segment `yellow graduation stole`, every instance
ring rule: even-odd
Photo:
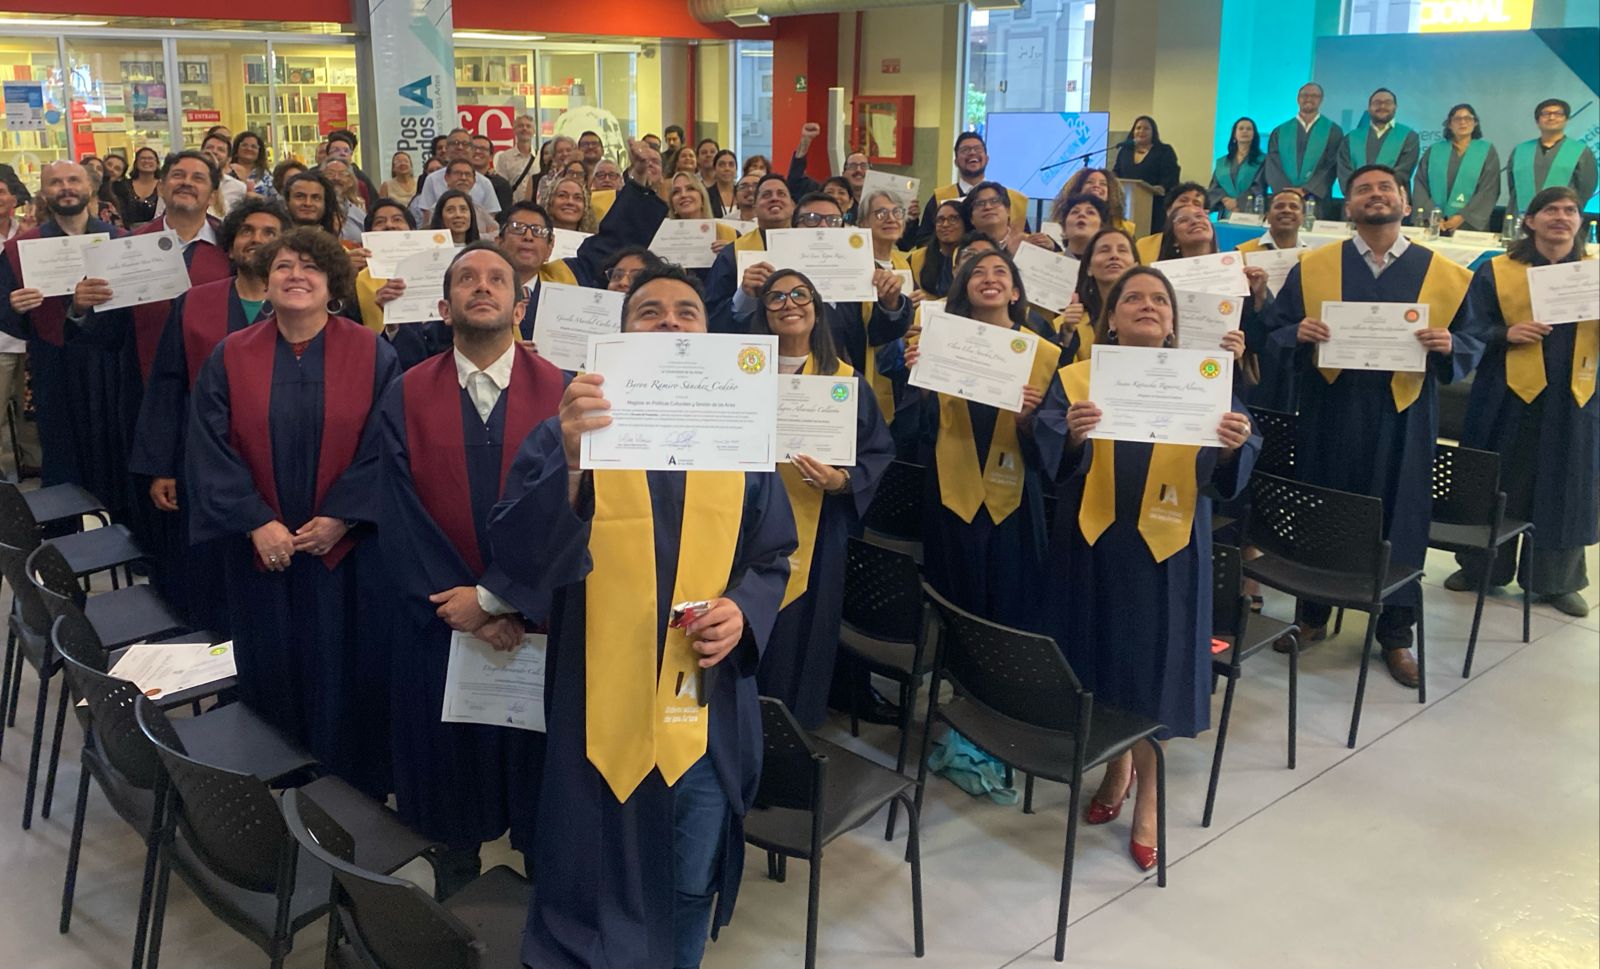
[[[659,768],[666,783],[672,786],[707,750],[708,707],[699,704],[700,672],[697,655],[682,629],[667,629],[657,674],[656,652],[657,618],[654,519],[646,471],[593,471],[595,509],[588,546],[594,567],[586,581],[586,733],[588,758],[623,803],[652,769]],[[745,481],[743,472],[685,472],[685,509],[672,602],[713,599],[725,592],[742,523]]]
[[[752,251],[765,252],[765,242],[763,233],[758,229],[739,236],[735,241],[734,246],[735,251]]]
[[[1023,488],[1023,459],[1016,424],[1016,413],[998,410],[985,464],[980,473],[968,402],[959,397],[939,394],[940,423],[935,450],[942,504],[969,525],[979,508],[987,507],[992,522],[999,524],[1020,506]],[[1060,348],[1042,338],[1037,345],[1028,384],[1043,392],[1059,363]]]
[[[879,348],[868,345],[867,350],[867,360],[861,362],[863,376],[869,388],[877,399],[881,413],[886,424],[892,424],[895,411],[894,393],[892,381],[879,372],[876,353]],[[909,269],[910,265],[904,253],[897,250],[891,253],[891,269]],[[876,302],[862,302],[861,306],[861,324],[865,330]],[[912,323],[920,323],[920,309]],[[909,299],[909,292],[902,294],[902,299]]]
[[[616,198],[616,190],[607,189],[593,192],[590,197],[590,210],[594,215],[596,226],[602,223],[612,207]]]
[[[1027,199],[1016,190],[1007,189],[1010,200],[1010,216],[1012,224],[1019,228],[1026,224],[1027,210]],[[944,202],[961,198],[962,194],[957,184],[953,183],[934,189],[934,202],[935,208]]]
[[[1264,246],[1260,238],[1247,240],[1239,244],[1235,247],[1235,251],[1242,252],[1250,252],[1264,250]]]
[[[795,521],[798,539],[797,548],[790,558],[790,570],[781,607],[786,607],[806,592],[824,495],[821,491],[805,483],[799,469],[790,462],[780,461],[776,467],[789,498]],[[832,376],[850,377],[855,373],[847,363],[840,361]],[[814,357],[808,357],[800,373],[817,374]],[[779,374],[780,381],[786,375]]]
[[[540,268],[539,277],[542,281],[577,286],[578,281],[565,259],[545,262]]]
[[[1074,362],[1080,362],[1090,360],[1091,352],[1096,339],[1095,325],[1086,318],[1076,325],[1075,332],[1078,337],[1078,343],[1074,356]]]
[[[368,329],[381,333],[384,327],[383,309],[377,304],[376,297],[377,292],[386,281],[373,278],[369,269],[363,268],[355,280],[356,297],[363,324]]]
[[[1200,446],[1153,443],[1140,506],[1138,529],[1155,561],[1160,563],[1190,544],[1199,491],[1195,468]],[[1087,543],[1092,546],[1116,518],[1115,441],[1091,439],[1091,456],[1079,513],[1079,527]],[[1058,373],[1070,403],[1088,399],[1091,362],[1086,360],[1063,367]]]
[[[726,225],[718,221],[714,226],[715,237],[719,241],[725,241],[729,242],[736,241],[740,236],[739,232],[731,226]]]
[[[1472,276],[1468,270],[1430,251],[1431,259],[1416,301],[1429,305],[1429,328],[1448,328],[1466,295]],[[1335,242],[1310,250],[1300,257],[1300,278],[1304,308],[1308,317],[1321,319],[1323,302],[1342,300],[1342,255],[1345,242]],[[1419,397],[1425,373],[1395,372],[1391,379],[1391,390],[1397,412],[1403,412]],[[1336,368],[1319,368],[1327,383],[1335,382],[1341,371]]]
[[[930,247],[924,246],[912,250],[907,256],[907,267],[912,271],[914,287],[920,287],[922,271],[926,261]],[[936,242],[930,245],[937,245]]]
[[[1531,300],[1527,278],[1527,265],[1513,260],[1509,254],[1503,254],[1491,260],[1501,314],[1507,326],[1532,320]],[[1507,386],[1524,401],[1530,404],[1547,386],[1543,344],[1508,345],[1505,360]],[[1590,320],[1569,324],[1577,327],[1571,376],[1571,391],[1578,407],[1584,407],[1595,391],[1597,359],[1600,355],[1600,321]]]
[[[1141,265],[1148,266],[1157,261],[1161,245],[1164,237],[1164,233],[1155,233],[1138,239],[1135,243],[1135,251]]]

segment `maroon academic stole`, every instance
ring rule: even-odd
[[[403,377],[403,400],[411,471],[420,502],[475,575],[481,577],[486,565],[477,539],[466,460],[460,385],[453,353],[441,353],[412,368]],[[500,493],[504,490],[506,476],[523,440],[542,422],[557,413],[564,390],[563,374],[553,364],[517,345],[507,395],[500,472]]]
[[[71,297],[47,297],[41,305],[27,314],[33,331],[37,338],[58,347],[63,345],[65,320]],[[19,234],[4,245],[5,256],[10,266],[13,276],[19,287],[26,287],[22,272],[18,242],[42,237],[40,229],[36,227]]]
[[[376,334],[343,317],[330,317],[324,330],[324,412],[315,491],[315,507],[319,508],[330,486],[353,462],[371,406],[375,378]],[[267,318],[235,333],[224,340],[223,361],[230,396],[230,443],[242,457],[267,505],[281,518],[272,459],[270,420],[270,401],[278,332],[275,319]],[[348,534],[321,559],[328,569],[334,569],[355,544]]]
[[[189,387],[193,386],[200,369],[213,350],[227,336],[230,313],[230,300],[234,290],[234,279],[229,277],[193,287],[185,294],[180,326],[187,367]]]
[[[170,317],[171,300],[138,304],[132,308],[135,340],[141,379],[147,381],[156,355],[162,331]],[[191,247],[192,251],[188,261],[188,271],[191,287],[231,277],[233,273],[233,267],[226,253],[216,246],[208,243],[196,242]],[[166,227],[163,217],[147,224],[136,231],[135,235],[164,231]],[[220,223],[208,217],[214,231],[220,230]]]

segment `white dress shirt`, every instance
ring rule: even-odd
[[[1403,233],[1398,236],[1386,253],[1376,253],[1366,241],[1358,234],[1352,237],[1355,245],[1367,266],[1372,272],[1375,279],[1390,266],[1409,248],[1410,243]]]
[[[446,169],[441,168],[427,176],[409,206],[420,222],[423,213],[432,209],[438,199],[448,188],[445,177]],[[475,173],[475,182],[469,194],[473,202],[492,215],[498,214],[500,207],[498,197],[491,182],[481,173]]]
[[[453,350],[459,386],[467,392],[481,419],[486,423],[504,390],[509,386],[515,357],[515,343],[487,367],[480,369],[457,348]],[[493,616],[517,612],[516,608],[479,584],[476,593],[479,608]],[[518,446],[519,442],[505,441],[502,446]]]
[[[1262,234],[1258,241],[1263,249],[1272,250],[1279,249],[1274,240],[1270,230]],[[1297,233],[1297,248],[1308,248],[1305,242],[1299,238]]]

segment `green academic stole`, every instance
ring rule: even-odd
[[[1543,184],[1537,184],[1534,175],[1534,160],[1539,149],[1539,139],[1532,139],[1519,145],[1512,151],[1512,170],[1518,197],[1511,200],[1510,211],[1519,215],[1536,193],[1547,187],[1568,185],[1584,149],[1583,143],[1568,137],[1563,139],[1552,160]]]
[[[1428,187],[1433,197],[1440,202],[1439,208],[1446,217],[1453,216],[1467,205],[1476,186],[1489,150],[1488,142],[1473,139],[1468,145],[1462,157],[1453,181],[1448,178],[1448,166],[1455,147],[1449,142],[1439,142],[1430,151],[1427,173]]]
[[[1376,158],[1366,163],[1382,165],[1393,168],[1399,156],[1400,152],[1412,129],[1396,122],[1380,145]],[[1354,143],[1364,152],[1371,132],[1371,125],[1364,125],[1352,135],[1357,138]]]
[[[1218,158],[1214,171],[1214,177],[1229,198],[1236,198],[1246,188],[1252,185],[1263,162],[1252,163],[1247,160],[1239,166],[1237,176],[1231,173],[1231,156],[1225,155]]]
[[[1310,177],[1325,151],[1332,123],[1325,117],[1319,117],[1310,129],[1304,156],[1297,160],[1295,154],[1300,123],[1296,117],[1279,126],[1276,131],[1278,141],[1277,150],[1291,184],[1295,186],[1303,185]]]

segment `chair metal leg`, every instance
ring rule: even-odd
[[[776,881],[782,883],[786,881],[787,867],[787,856],[780,853],[777,856],[777,876]]]
[[[822,856],[822,848],[814,842],[812,856],[809,861],[808,913],[807,917],[806,940],[805,969],[815,969],[820,901],[820,887]]]
[[[1024,774],[1024,785],[1025,791],[1024,795],[1023,810],[1023,814],[1033,814],[1033,802],[1034,784],[1035,778],[1030,774]]]
[[[340,920],[337,907],[330,907],[325,946],[324,969],[332,969],[336,964],[336,953],[342,933]]]
[[[20,690],[22,671],[25,664],[19,647],[13,663],[11,674],[11,685],[10,692],[11,702],[7,717],[7,725],[15,728],[20,702]]]
[[[1218,784],[1237,681],[1237,677],[1230,675],[1226,686],[1221,714],[1219,721],[1205,805],[1203,813],[1202,827],[1210,827]]]
[[[1299,646],[1298,637],[1291,632],[1290,636],[1288,705],[1288,747],[1287,768],[1293,770],[1296,766],[1297,734],[1298,669],[1299,659]]]
[[[153,811],[149,829],[146,833],[147,848],[137,915],[132,964],[132,969],[140,969],[144,960],[145,946],[150,927],[151,913],[164,820],[167,796],[167,786],[165,780],[157,780]]]
[[[1084,780],[1080,769],[1073,780],[1069,794],[1068,821],[1065,842],[1061,888],[1058,911],[1058,920],[1054,953],[1054,959],[1058,962],[1064,962],[1071,890],[1075,853],[1075,849],[1081,792]]]
[[[940,684],[937,673],[930,684],[927,713],[923,722],[922,738],[919,750],[915,807],[917,814],[921,816],[924,792],[926,787],[928,751]]]
[[[46,820],[50,817],[53,801],[53,796],[58,770],[60,753],[70,692],[64,678],[58,697],[56,720],[48,764],[40,816]]]
[[[43,746],[43,737],[49,697],[49,677],[41,672],[31,747],[28,775],[25,794],[24,815],[22,827],[25,831],[31,828],[38,776],[39,763]]]
[[[915,955],[920,959],[925,953],[921,868],[918,820],[912,800],[908,793],[903,792],[895,798],[895,802],[903,802],[906,809],[908,826],[908,851],[911,870],[914,947]]]
[[[7,641],[3,665],[0,665],[0,753],[3,753],[3,747],[5,731],[8,724],[14,724],[14,707],[17,701],[13,687],[13,665],[20,661],[14,631],[8,630]]]
[[[160,853],[149,936],[148,960],[145,969],[158,969],[159,957],[170,878],[170,854],[172,850],[171,840],[174,836],[169,827],[164,826],[159,843]]]
[[[1155,751],[1157,768],[1157,822],[1158,826],[1157,845],[1157,853],[1158,887],[1165,887],[1167,883],[1166,805],[1165,800],[1165,769],[1164,754],[1159,741],[1152,737],[1146,739]]]
[[[1484,569],[1477,595],[1462,673],[1462,678],[1469,678],[1477,643],[1485,600],[1490,586],[1492,567],[1496,551],[1491,549],[1486,552],[1491,566]]]
[[[1416,655],[1418,666],[1418,704],[1425,704],[1427,695],[1426,635],[1425,630],[1425,613],[1421,583],[1419,579],[1419,602],[1416,613]]]
[[[1524,644],[1530,643],[1531,610],[1531,594],[1528,581],[1518,581],[1522,588],[1522,605],[1523,617],[1522,640]],[[1524,537],[1522,546],[1523,552],[1523,558],[1525,562],[1530,560],[1534,537],[1534,529],[1530,526]],[[15,688],[12,695],[15,696]]]
[[[66,934],[70,929],[77,871],[80,855],[90,781],[90,773],[86,755],[80,759],[80,778],[77,794],[74,819],[64,882],[60,916],[58,929],[61,934]]]
[[[771,881],[780,881],[778,865],[779,857],[776,852],[768,851],[767,856],[768,877]]]
[[[1358,679],[1356,694],[1347,744],[1348,748],[1353,749],[1356,745],[1359,725],[1372,650],[1374,644],[1379,606],[1374,606],[1374,611],[1369,615]]]
[[[915,701],[916,685],[914,679],[908,679],[901,687],[899,698],[899,719],[898,728],[900,733],[895,772],[904,774],[907,756],[909,756],[910,732],[912,724],[912,708]],[[890,804],[885,834],[885,841],[893,841],[898,809],[900,805],[898,800],[892,800]]]
[[[1337,636],[1342,632],[1342,622],[1344,617],[1345,611],[1344,607],[1338,607],[1336,614],[1334,628],[1334,635]]]

